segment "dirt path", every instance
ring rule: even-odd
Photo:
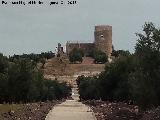
[[[89,107],[85,105],[80,102],[78,102],[79,98],[79,95],[77,90],[77,86],[74,82],[74,86],[72,90],[72,96],[73,100],[68,100],[54,107],[47,116],[45,120],[96,120],[96,119],[93,113]]]

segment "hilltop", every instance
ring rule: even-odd
[[[61,78],[61,81],[63,78],[63,81],[67,81],[67,82],[72,80],[75,75],[75,77],[78,76],[83,75],[92,76],[98,74],[103,71],[104,71],[105,64],[94,64],[94,59],[90,57],[83,57],[83,61],[82,63],[74,64],[70,64],[69,60],[67,59],[69,58],[62,56],[64,57],[56,57],[46,60],[46,62],[44,66],[44,70],[43,68],[45,78],[50,79]]]

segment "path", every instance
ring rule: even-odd
[[[72,96],[73,100],[67,100],[64,102],[54,107],[47,116],[45,120],[96,120],[96,119],[93,113],[89,107],[85,105],[80,102],[78,102],[79,98],[79,95],[77,89],[77,85],[78,84],[74,83],[74,87],[72,89]]]

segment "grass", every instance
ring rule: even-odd
[[[12,110],[12,111],[16,111],[23,108],[23,105],[21,104],[0,104],[0,120],[3,120],[2,114],[8,112]]]
[[[7,112],[11,110],[15,111],[22,107],[22,105],[20,104],[0,104],[0,113]]]
[[[53,58],[49,60],[48,60],[45,67],[44,72],[45,74],[50,75],[69,75],[73,74],[70,68],[69,64],[69,60],[68,59],[58,58]]]
[[[47,64],[44,71],[44,74],[49,75],[71,75],[75,74],[79,72],[86,71],[92,72],[97,71],[104,71],[104,69],[105,65],[103,64],[90,64],[94,61],[92,59],[86,58],[85,59],[83,63],[81,64],[70,64],[68,59],[60,58],[54,58],[49,60],[48,60],[46,64]],[[88,63],[85,63],[86,62]]]

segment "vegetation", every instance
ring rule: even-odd
[[[156,106],[160,104],[160,95],[159,97],[160,91],[160,86],[159,88],[160,82],[160,73],[159,75],[160,69],[160,29],[156,28],[153,24],[154,23],[146,23],[143,27],[143,34],[137,33],[137,35],[139,38],[135,48],[136,48],[135,55],[136,62],[135,71],[131,73],[130,77],[131,87],[131,92],[134,97],[135,102],[144,108],[147,107],[154,106],[152,105]]]
[[[102,64],[106,63],[108,61],[108,57],[104,52],[100,50],[95,49],[91,51],[88,56],[94,58],[94,63],[97,63],[100,64],[98,63]]]
[[[114,48],[111,55],[115,57],[123,56],[127,56],[131,54],[130,53],[129,51],[121,50],[114,50]]]
[[[108,58],[106,54],[100,50],[94,49],[96,50],[91,50],[90,53],[89,52],[87,56],[90,57],[94,58],[94,62],[100,64],[98,63],[102,64],[106,63],[108,60]],[[78,62],[82,62],[83,61],[82,57],[84,57],[84,51],[82,49],[74,48],[69,54],[69,58],[70,62],[74,63]]]
[[[127,51],[119,51],[112,53],[116,56],[116,60],[113,63],[106,65],[105,71],[100,74],[99,76],[95,77],[86,77],[82,76],[77,79],[77,81],[79,88],[80,97],[83,99],[95,99],[123,101],[130,101],[130,100],[135,104],[139,105],[141,109],[146,109],[151,107],[160,105],[160,73],[159,75],[160,69],[160,29],[156,28],[153,24],[154,23],[146,23],[143,27],[143,34],[137,33],[138,38],[139,38],[135,47],[135,53],[131,54]]]
[[[103,52],[99,50],[94,50],[93,55],[94,61],[95,63],[99,63],[103,64],[107,62],[108,60],[108,59],[107,55]]]
[[[81,49],[75,48],[69,53],[69,58],[70,62],[74,63],[78,61],[78,62],[82,62],[83,61],[82,57],[84,56],[84,53]]]
[[[109,100],[113,101],[114,100],[121,100],[121,101],[125,100],[129,100],[129,95],[130,97],[129,90],[129,85],[128,81],[129,73],[131,72],[134,65],[131,61],[133,56],[129,56],[127,57],[123,56],[119,58],[113,63],[109,64],[106,65],[104,73],[103,71],[99,76],[95,77],[83,77],[85,76],[78,77],[77,81],[79,88],[80,97],[83,99],[87,100],[88,99],[96,99]],[[91,95],[93,96],[88,96]]]
[[[91,77],[79,76],[77,79],[77,83],[79,87],[80,100],[81,99],[87,99],[85,98],[90,99],[98,99],[99,97],[99,93],[97,92],[99,92],[96,83],[97,85],[97,78],[95,77]]]
[[[43,52],[39,54],[35,54],[33,53],[29,54],[17,55],[10,56],[9,59],[10,61],[14,61],[14,59],[16,59],[25,58],[30,59],[37,63],[43,61],[43,59],[49,59],[55,57],[55,53],[51,52],[53,51],[49,51],[47,52]]]
[[[42,73],[37,67],[37,66],[34,61],[28,58],[17,58],[19,59],[14,58],[11,63],[9,60],[9,59],[1,54],[0,55],[0,103],[7,102],[11,103],[12,102],[24,102],[43,101],[47,100],[60,99],[65,97],[69,94],[70,90],[70,87],[65,84],[67,83],[58,83],[57,81],[45,80]]]

